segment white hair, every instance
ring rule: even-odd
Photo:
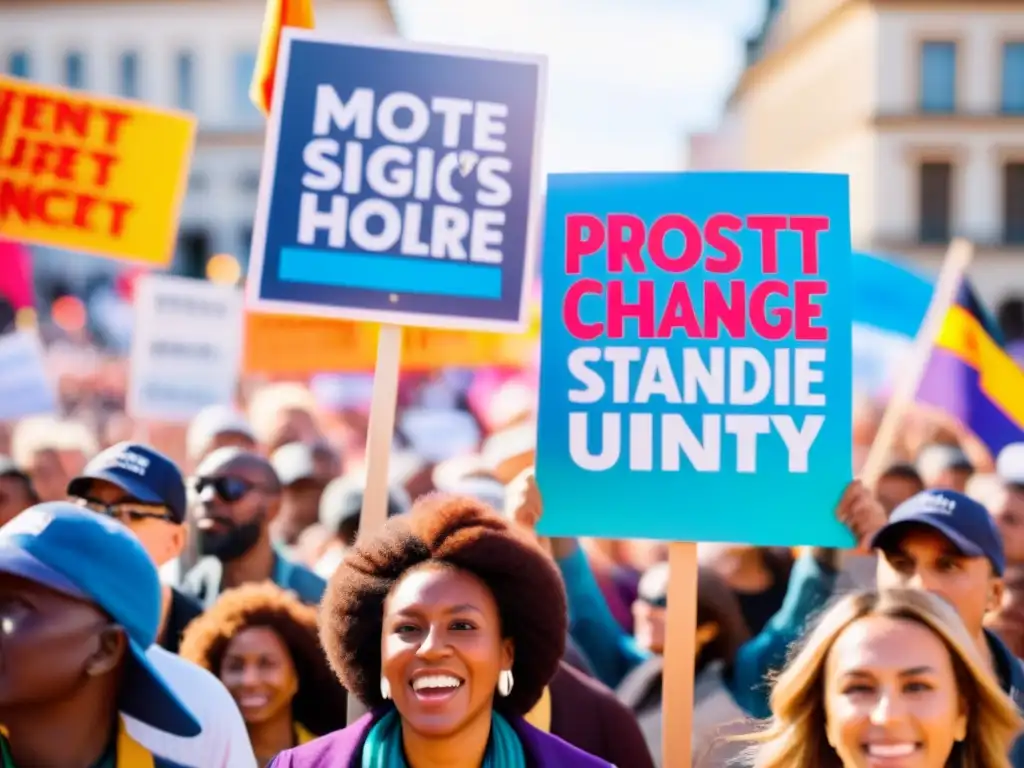
[[[51,416],[35,416],[20,420],[14,429],[11,438],[11,450],[12,458],[18,466],[29,466],[33,464],[35,455],[41,451],[52,450],[59,451],[78,450],[88,459],[95,455],[99,449],[98,441],[90,428],[84,423],[73,420],[64,420]]]

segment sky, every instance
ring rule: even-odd
[[[393,0],[402,35],[415,40],[548,55],[549,87],[546,114],[544,158],[547,172],[596,170],[617,171],[675,170],[685,167],[685,134],[714,129],[729,91],[743,64],[744,39],[758,27],[764,14],[765,0]]]

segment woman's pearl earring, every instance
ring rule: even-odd
[[[385,700],[391,699],[391,687],[389,682],[386,677],[382,676],[380,682],[380,691],[381,697]]]
[[[497,687],[499,694],[504,697],[509,696],[513,688],[514,682],[513,675],[511,670],[502,670],[499,675]]]

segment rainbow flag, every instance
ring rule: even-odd
[[[1009,443],[1024,441],[1024,371],[1002,346],[998,331],[968,282],[961,285],[956,301],[947,314],[937,338],[917,395],[917,400],[940,408],[956,418],[986,444],[994,456]]]
[[[284,27],[294,27],[309,29],[314,28],[313,0],[267,0],[267,4],[263,26],[260,47],[250,88],[250,98],[257,108],[265,115],[269,113],[271,106],[281,34]]]

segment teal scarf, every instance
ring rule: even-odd
[[[371,728],[362,750],[361,768],[408,768],[403,751],[401,721],[396,709],[393,708]],[[506,719],[493,711],[491,732],[487,748],[481,768],[526,768],[525,753],[518,735]]]

